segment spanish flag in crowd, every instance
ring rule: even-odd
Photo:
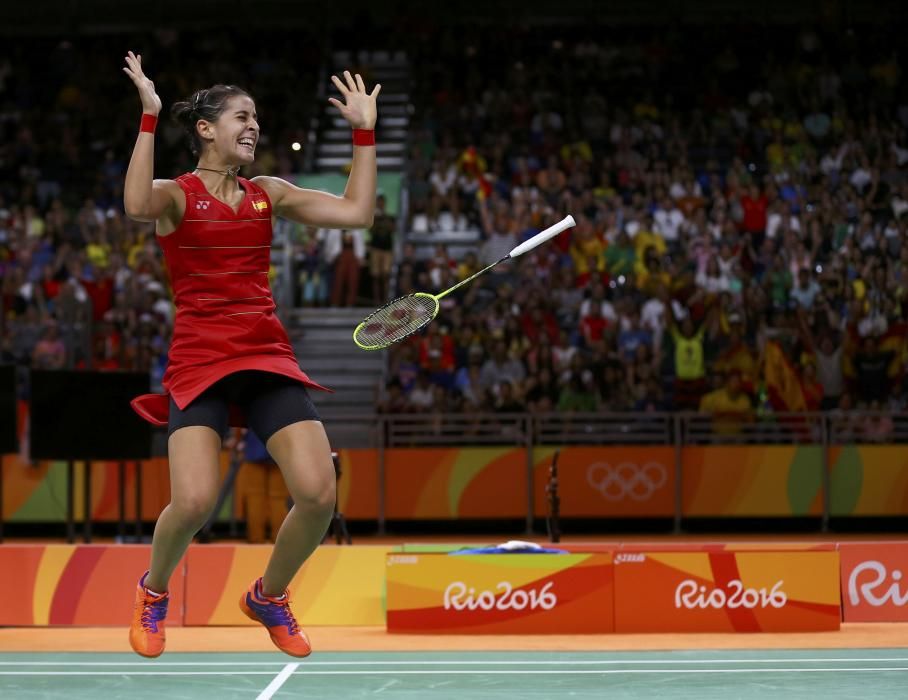
[[[781,412],[798,412],[807,410],[807,403],[803,390],[799,374],[778,342],[768,341],[765,346],[764,357],[764,373],[767,392],[770,403],[774,410]]]
[[[477,199],[481,201],[490,196],[493,190],[492,183],[487,174],[487,165],[485,159],[479,154],[474,146],[469,146],[462,152],[458,158],[458,166],[463,173],[477,179],[479,188],[476,193]]]
[[[888,376],[896,381],[902,377],[908,364],[908,325],[904,322],[898,322],[890,325],[885,333],[877,337],[877,348],[879,352],[894,352],[893,356],[888,368]],[[856,379],[856,371],[850,354],[846,353],[843,359],[843,369],[845,376],[852,380]],[[862,339],[857,333],[852,330],[851,341],[855,353],[860,350]]]
[[[908,349],[908,324],[900,322],[891,324],[886,333],[880,336],[878,345],[881,352],[887,352],[892,351],[894,355],[888,369],[888,376],[893,379],[897,379],[902,376],[905,368],[906,352]]]

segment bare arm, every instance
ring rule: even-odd
[[[174,209],[175,201],[172,189],[173,183],[169,181],[153,181],[154,139],[153,133],[143,131],[139,133],[127,170],[124,187],[124,207],[126,215],[137,221],[155,221]],[[141,56],[130,51],[126,58],[127,67],[122,68],[137,86],[144,113],[157,117],[161,109],[161,100],[155,92],[154,83],[145,76],[141,64]]]
[[[369,228],[373,222],[376,186],[375,147],[355,146],[353,165],[344,194],[340,196],[320,191],[301,188],[280,178],[264,176],[255,177],[253,181],[267,191],[276,215],[301,223],[332,229]]]
[[[278,178],[270,177],[260,177],[253,180],[268,192],[275,214],[299,222],[326,228],[369,228],[373,222],[377,177],[376,150],[374,146],[354,146],[352,166],[344,194],[340,196],[301,188]],[[337,108],[354,129],[374,129],[377,117],[376,99],[381,89],[381,85],[376,85],[371,93],[367,93],[362,77],[357,73],[355,77],[345,70],[343,81],[336,76],[332,76],[332,80],[344,99],[345,104],[332,97],[328,101]]]

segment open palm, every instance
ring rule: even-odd
[[[156,92],[154,84],[150,79],[146,77],[143,71],[141,61],[141,55],[136,55],[130,50],[125,58],[127,66],[122,69],[132,80],[138,90],[144,112],[157,115],[160,111],[162,107],[162,101]]]
[[[344,71],[344,82],[336,76],[332,76],[332,80],[346,102],[344,103],[335,98],[329,98],[329,102],[336,107],[353,128],[368,129],[374,129],[377,117],[376,99],[381,89],[381,85],[377,83],[371,93],[367,93],[362,78],[359,74],[352,76],[349,71]]]

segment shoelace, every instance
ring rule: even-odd
[[[144,601],[141,619],[141,624],[146,631],[156,631],[155,625],[166,617],[166,597],[152,602]]]
[[[291,635],[296,635],[299,631],[299,626],[289,606],[290,602],[288,595],[285,599],[281,600],[267,599],[270,603],[279,607],[279,612],[282,619],[282,623],[288,627]]]

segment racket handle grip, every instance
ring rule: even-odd
[[[563,220],[539,233],[528,240],[515,247],[509,254],[510,258],[514,258],[529,251],[548,240],[556,236],[568,228],[575,226],[575,222],[572,216],[568,215]]]

